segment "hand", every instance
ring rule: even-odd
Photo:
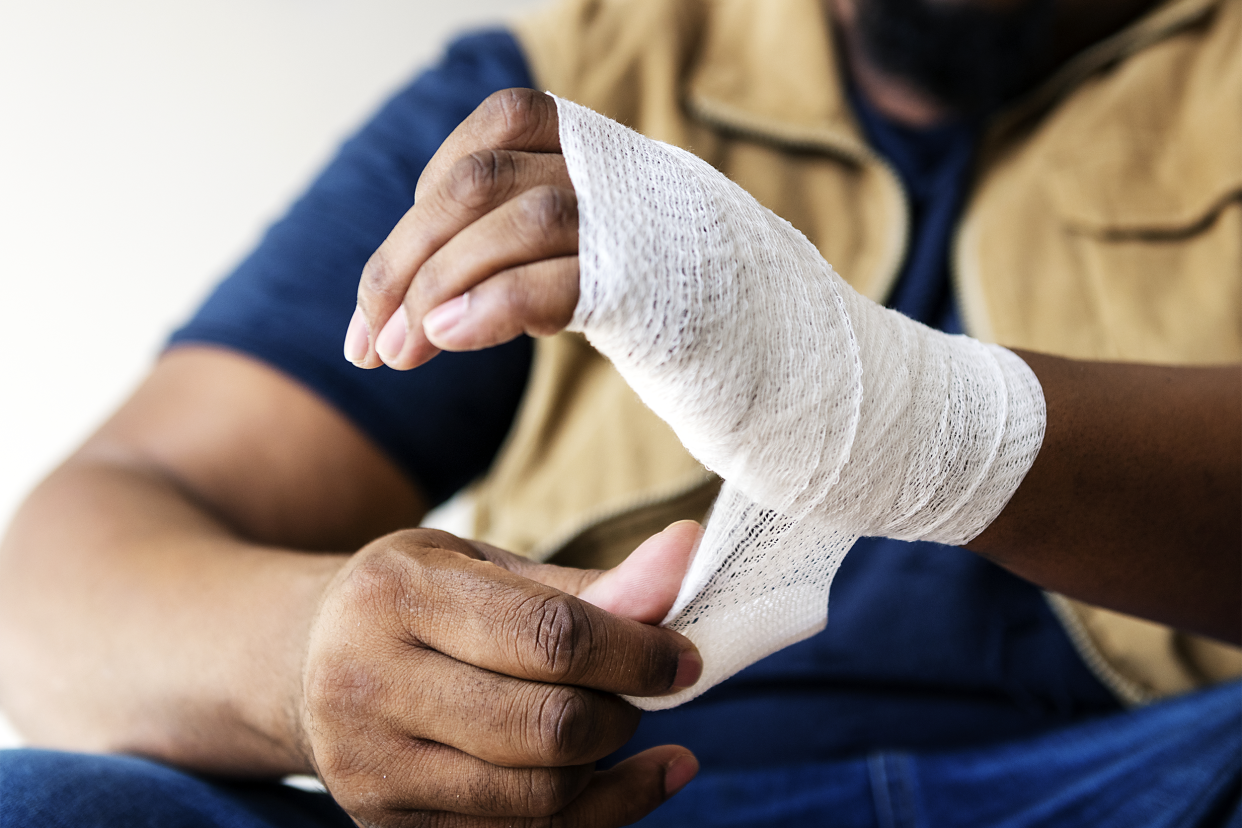
[[[559,146],[557,107],[549,96],[529,89],[512,89],[493,94],[449,136],[423,172],[416,190],[416,201],[364,268],[358,292],[358,306],[345,338],[345,357],[361,367],[374,368],[382,363],[404,371],[426,362],[441,350],[473,350],[499,344],[524,333],[547,336],[563,329],[571,320],[578,297],[577,201]]]
[[[614,694],[660,695],[694,683],[702,669],[697,651],[686,638],[655,626],[671,605],[699,535],[698,524],[683,521],[648,540],[624,563],[606,574],[535,564],[491,547],[432,530],[407,530],[382,538],[360,551],[328,588],[313,626],[303,676],[303,740],[308,757],[337,801],[362,825],[543,825],[553,815],[574,826],[619,826],[641,818],[691,779],[699,766],[687,749],[670,745],[650,749],[605,772],[594,772],[593,763],[625,744],[637,724],[640,712]]]

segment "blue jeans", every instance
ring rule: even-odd
[[[1022,741],[950,753],[879,752],[858,759],[730,772],[704,771],[678,795],[639,824],[643,826],[833,826],[842,828],[1090,826],[1094,828],[1242,828],[1242,683],[1235,682],[1138,710],[1106,717]],[[157,826],[163,828],[311,828],[352,824],[328,797],[278,785],[203,778],[138,758],[73,754],[36,750],[0,751],[0,827],[69,828]]]

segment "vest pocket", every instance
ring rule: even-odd
[[[1138,361],[1209,364],[1242,360],[1242,170],[1231,177],[1201,177],[1198,188],[1168,188],[1149,178],[1104,184],[1090,175],[1054,175],[1047,183],[1074,261],[1078,264],[1114,354]]]

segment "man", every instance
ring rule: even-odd
[[[705,767],[698,782],[651,818],[890,825],[921,817],[963,824],[1157,820],[1214,825],[1237,814],[1237,684],[1125,715],[1099,677],[1132,696],[1190,689],[1192,670],[1228,672],[1223,647],[1144,626],[1188,658],[1138,679],[1117,672],[1082,632],[1107,615],[1057,599],[1072,634],[1060,629],[1039,591],[965,551],[867,540],[845,560],[826,633],[761,663],[691,706],[642,719],[611,693],[654,695],[695,682],[698,659],[683,638],[638,623],[662,618],[696,533],[677,523],[606,577],[529,564],[447,536],[396,531],[500,457],[478,491],[480,537],[560,562],[605,566],[672,519],[702,516],[716,485],[593,354],[570,336],[541,341],[527,382],[528,341],[471,357],[440,356],[410,374],[366,374],[321,358],[320,338],[339,348],[340,327],[311,324],[327,311],[347,318],[357,272],[372,253],[346,352],[359,363],[409,368],[434,352],[420,334],[460,349],[562,328],[573,308],[576,222],[542,99],[517,93],[493,99],[440,150],[420,182],[419,204],[400,225],[423,165],[454,125],[493,89],[541,85],[699,153],[801,228],[860,290],[950,330],[958,311],[945,283],[951,229],[961,222],[955,268],[969,331],[1013,345],[1078,357],[1197,363],[1237,361],[1238,185],[1236,100],[1238,3],[1112,6],[950,20],[947,31],[989,30],[1021,58],[1016,69],[902,66],[910,50],[885,51],[887,8],[833,6],[844,68],[818,4],[574,4],[522,25],[519,42],[497,34],[459,44],[441,75],[414,87],[360,136],[184,332],[131,402],[31,498],[5,540],[2,701],[37,744],[147,755],[202,774],[259,777],[316,770],[348,813],[369,824],[506,824],[558,814],[569,824],[618,825],[643,816],[696,772],[685,741]],[[1027,481],[975,546],[1045,588],[1237,642],[1237,369],[1163,369],[1063,361],[1024,352],[1049,398],[1049,437]],[[212,781],[136,761],[34,752],[5,759],[6,781],[41,788],[13,813],[47,815],[110,785],[109,817],[253,824],[345,819],[323,802],[274,788]],[[1142,123],[1158,140],[1114,145],[1086,172],[1075,164],[1073,134],[1106,142],[1135,130],[1135,96],[1155,96],[1154,75],[1186,110]],[[495,316],[457,329],[423,315],[464,289],[505,284]],[[975,116],[1057,68],[1062,71],[1000,118],[977,150]],[[1031,65],[1018,47],[1042,25],[1058,35],[1055,65]],[[523,232],[469,234],[493,212]],[[622,746],[632,757],[603,773],[591,764]],[[1173,766],[1189,769],[1172,797],[1159,785]],[[471,152],[500,161],[471,178]],[[899,236],[906,210],[915,219],[908,246]],[[502,159],[535,149],[534,167]],[[1145,156],[1158,172],[1126,175]],[[1179,199],[1151,199],[1152,180]],[[20,784],[3,781],[6,809]]]

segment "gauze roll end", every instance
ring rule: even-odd
[[[726,482],[713,508],[706,529],[675,603],[662,624],[693,640],[703,659],[703,673],[696,684],[675,694],[659,697],[625,697],[643,710],[667,709],[691,700],[755,662],[821,631],[826,624],[829,587],[838,567],[857,537],[820,524],[812,517],[794,520],[754,503],[735,487]]]

